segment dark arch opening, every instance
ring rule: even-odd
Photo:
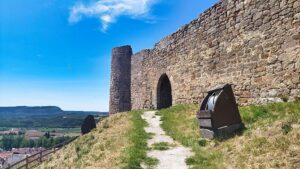
[[[172,106],[172,93],[171,84],[169,79],[167,75],[165,74],[163,74],[160,78],[158,82],[157,91],[157,109],[167,108],[171,106]]]

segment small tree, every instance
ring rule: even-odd
[[[48,140],[50,137],[51,136],[49,131],[47,133],[46,131],[44,135]]]
[[[89,115],[84,119],[84,120],[81,126],[81,133],[84,134],[89,133],[92,129],[96,128],[96,123],[94,117],[95,116]]]

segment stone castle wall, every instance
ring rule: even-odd
[[[263,103],[271,101],[279,101],[283,98],[287,98],[293,100],[300,97],[300,4],[299,0],[223,0],[218,3],[200,15],[200,17],[171,35],[165,38],[155,45],[154,49],[144,50],[132,56],[131,61],[131,105],[132,109],[155,108],[157,104],[157,87],[158,81],[162,74],[166,73],[170,80],[172,89],[173,104],[184,103],[199,103],[205,95],[206,91],[220,84],[229,83],[233,84],[234,91],[239,104]]]

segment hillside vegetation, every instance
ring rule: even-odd
[[[262,106],[252,106],[240,107],[241,117],[247,128],[243,132],[228,140],[214,140],[210,141],[202,139],[199,132],[198,123],[195,117],[195,112],[200,108],[196,105],[178,105],[171,108],[159,111],[158,114],[162,116],[162,126],[169,135],[184,145],[192,148],[195,153],[193,157],[187,159],[187,163],[194,169],[223,168],[300,168],[300,102],[292,103],[275,103]]]
[[[141,112],[137,111],[133,111],[133,112],[116,114],[105,119],[98,124],[96,129],[73,142],[52,156],[39,167],[42,168],[60,169],[73,168],[87,168],[116,169],[120,168],[127,169],[136,169],[141,168],[140,165],[143,161],[147,164],[146,152],[147,148],[147,144],[146,142],[149,136],[144,130],[146,123],[141,117]]]
[[[245,130],[232,138],[225,140],[210,140],[201,139],[195,113],[198,109],[198,105],[179,105],[156,112],[162,116],[162,127],[168,134],[183,145],[191,148],[194,153],[194,155],[186,160],[187,164],[194,169],[253,168],[300,168],[300,102],[293,103],[277,103],[260,106],[254,106],[240,107],[241,116],[246,127]],[[40,168],[74,168],[129,169],[140,169],[141,162],[150,166],[158,162],[146,157],[147,146],[146,142],[151,136],[145,132],[143,128],[147,125],[141,117],[141,111],[133,111],[133,112],[117,114],[107,118],[98,125],[97,128],[90,133],[81,137],[77,140],[58,152],[40,166]],[[163,145],[158,145],[159,149]]]

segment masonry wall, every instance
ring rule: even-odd
[[[109,113],[112,114],[119,112],[123,112],[131,110],[131,64],[132,50],[130,46],[120,46],[122,47],[117,47],[113,49],[112,50],[111,71],[110,96],[109,109]]]
[[[223,0],[201,14],[199,18],[186,25],[176,32],[157,43],[153,49],[145,50],[134,55],[131,62],[131,105],[133,109],[150,108],[156,107],[156,94],[158,80],[164,72],[169,76],[172,87],[173,104],[184,103],[200,103],[208,90],[220,84],[227,83],[233,84],[234,91],[239,104],[247,104],[280,101],[285,98],[290,100],[294,100],[300,97],[300,4],[299,0]]]

